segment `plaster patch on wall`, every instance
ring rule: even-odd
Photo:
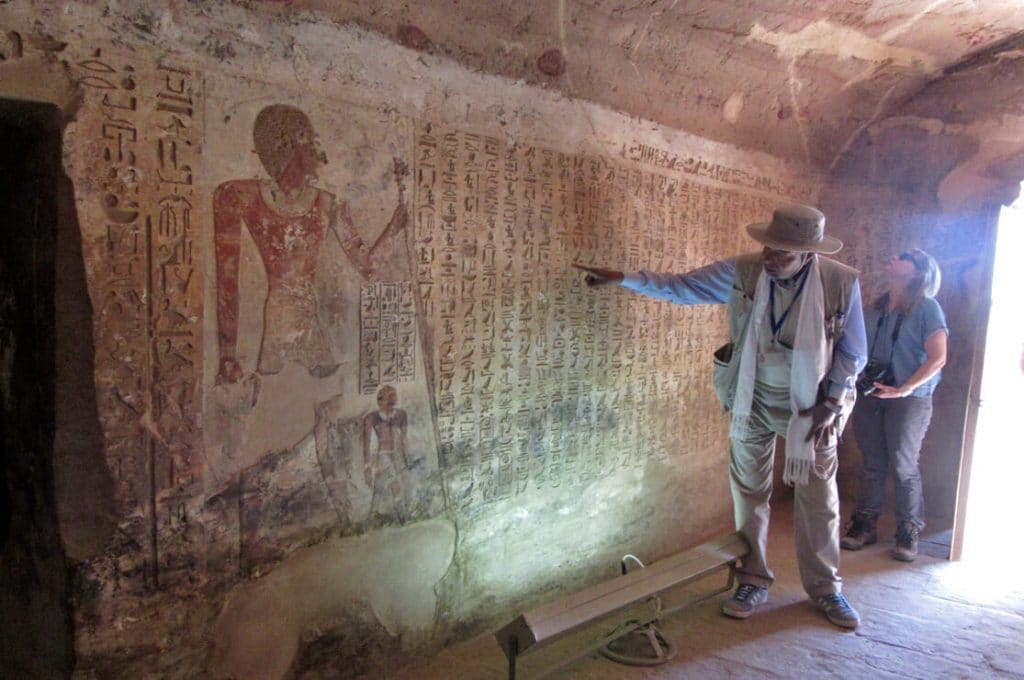
[[[744,104],[744,96],[742,92],[734,92],[725,103],[723,107],[723,115],[728,122],[735,124],[738,120]]]
[[[209,669],[213,677],[267,679],[284,677],[293,663],[301,635],[323,622],[347,617],[355,610],[369,609],[390,635],[425,635],[433,624],[437,603],[435,587],[447,571],[454,555],[456,531],[454,525],[444,520],[432,520],[397,529],[386,529],[350,539],[334,539],[294,553],[263,578],[235,588],[213,629],[215,640]]]
[[[841,60],[856,59],[869,62],[890,63],[896,66],[930,73],[938,67],[931,55],[917,50],[895,47],[847,27],[836,25],[826,20],[820,20],[807,25],[797,33],[774,32],[756,23],[750,29],[749,39],[774,46],[782,58],[798,58],[813,53],[831,55]]]

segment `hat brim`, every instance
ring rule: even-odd
[[[820,242],[812,243],[801,243],[780,241],[767,235],[767,229],[770,223],[757,223],[746,226],[748,234],[757,241],[774,249],[795,252],[813,252],[825,254],[834,254],[843,248],[843,242],[833,237],[825,235]]]

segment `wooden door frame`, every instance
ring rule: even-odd
[[[979,410],[981,403],[980,395],[991,307],[995,254],[999,227],[998,223],[1002,206],[997,204],[990,208],[983,223],[991,226],[981,260],[981,301],[978,307],[972,354],[970,380],[965,407],[965,416],[958,476],[949,559],[958,562],[963,556],[964,532],[972,466],[974,461],[974,450]]]

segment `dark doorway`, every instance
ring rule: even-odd
[[[0,337],[0,546],[0,678],[69,677],[74,664],[73,635],[69,603],[69,571],[58,527],[54,489],[55,386],[56,321],[54,307],[59,180],[61,172],[60,111],[49,105],[0,100]]]

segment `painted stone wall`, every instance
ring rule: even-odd
[[[95,396],[103,454],[92,458],[112,487],[105,507],[87,509],[117,526],[105,545],[80,539],[90,522],[64,522],[65,545],[76,545],[74,613],[78,672],[84,677],[320,677],[329,672],[378,673],[432,646],[498,625],[523,608],[615,574],[625,551],[653,560],[731,528],[724,424],[710,386],[711,351],[726,339],[723,308],[676,308],[621,292],[586,290],[571,262],[661,270],[687,269],[751,248],[741,226],[764,218],[778,201],[813,201],[814,185],[794,168],[532,88],[475,73],[310,15],[270,24],[236,7],[178,7],[173,11],[12,3],[4,31],[38,38],[5,72],[0,96],[31,92],[28,76],[58,71],[68,88],[45,97],[68,102],[64,165],[73,186],[92,316]],[[74,479],[58,485],[58,506],[75,493]]]

